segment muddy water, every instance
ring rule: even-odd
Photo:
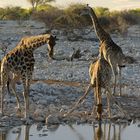
[[[139,140],[140,138],[140,121],[139,123],[131,124],[132,125],[122,124],[118,124],[106,123],[91,125],[87,124],[79,125],[56,125],[48,127],[46,126],[38,125],[26,126],[22,126],[16,127],[6,132],[1,132],[0,135],[0,140]]]

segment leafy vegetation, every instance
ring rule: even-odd
[[[29,18],[30,12],[30,10],[24,9],[20,7],[8,7],[4,8],[0,8],[0,19],[3,20],[15,20],[24,19],[24,20]]]
[[[50,27],[59,28],[63,28],[67,27],[72,28],[78,28],[85,27],[90,25],[91,27],[92,23],[91,20],[89,16],[80,16],[80,12],[82,9],[84,5],[80,4],[78,4],[70,5],[68,8],[62,9],[57,8],[45,3],[47,3],[53,0],[39,0],[41,2],[46,2],[44,3],[38,3],[34,4],[35,11],[33,13],[32,11],[33,9],[24,9],[20,7],[12,7],[0,8],[0,19],[3,20],[27,20],[31,17],[33,19],[41,21],[45,23],[47,27],[50,26]],[[112,11],[110,12],[108,8],[98,7],[96,7],[95,10],[96,13],[102,26],[106,29],[110,31],[114,31],[125,32],[127,28],[131,25],[140,23],[140,9],[129,10],[119,11]],[[38,0],[30,0],[30,2],[37,2]]]

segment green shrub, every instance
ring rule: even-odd
[[[101,7],[97,7],[93,9],[95,9],[95,13],[98,14],[96,15],[100,17],[101,16],[109,16],[110,13],[108,8]]]
[[[7,20],[12,20],[27,19],[29,16],[29,11],[20,7],[6,7],[5,9],[1,9],[0,12],[1,19],[7,19],[5,20],[9,19]]]

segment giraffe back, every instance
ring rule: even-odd
[[[95,88],[96,84],[96,80],[98,79],[98,86],[104,88],[111,85],[111,77],[112,73],[111,68],[108,62],[103,58],[99,58],[98,60],[90,64],[89,72],[91,83]]]
[[[100,51],[100,55],[105,58],[106,62],[107,61],[116,67],[118,65],[122,66],[123,64],[124,66],[125,60],[125,55],[124,55],[122,50],[121,47],[120,47],[115,43],[114,43],[112,39],[108,39],[110,40],[106,40],[102,42],[101,42],[100,46],[100,50],[98,51]]]

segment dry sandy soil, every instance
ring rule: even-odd
[[[34,71],[33,80],[30,90],[30,106],[31,116],[37,121],[45,121],[45,118],[51,114],[56,117],[54,122],[60,123],[65,122],[91,122],[95,119],[89,115],[92,109],[93,101],[94,101],[92,91],[88,95],[81,107],[75,110],[73,116],[66,118],[60,118],[58,114],[61,112],[66,112],[77,101],[80,96],[82,96],[89,82],[89,78],[88,71],[89,65],[92,59],[98,56],[98,40],[95,35],[94,31],[85,36],[83,30],[73,30],[79,37],[72,36],[72,34],[70,33],[66,35],[66,30],[52,30],[52,33],[58,37],[59,39],[54,49],[55,57],[58,58],[65,58],[67,59],[56,61],[58,60],[49,60],[47,56],[47,50],[45,45],[37,49],[34,54],[36,62]],[[120,45],[124,53],[125,54],[133,57],[138,61],[131,64],[127,64],[125,68],[123,68],[122,74],[123,80],[122,84],[123,92],[123,96],[121,97],[116,96],[117,100],[122,103],[123,109],[127,111],[133,120],[134,119],[140,118],[140,58],[140,26],[136,25],[129,28],[127,36],[121,36],[117,34],[113,34],[111,35],[114,41],[119,45]],[[13,49],[22,37],[29,35],[35,35],[46,32],[45,26],[41,23],[36,22],[32,21],[23,21],[20,25],[15,21],[0,21],[0,44],[4,43],[8,47],[6,52],[7,52]],[[0,126],[7,127],[22,124],[20,118],[16,117],[16,108],[15,110],[16,102],[15,97],[11,95],[10,99],[6,94],[4,108],[6,116],[0,118]],[[123,116],[117,109],[116,107],[112,106],[112,114],[116,117],[113,117],[115,121],[122,120]],[[22,89],[22,84],[17,84],[17,91],[20,97],[21,103],[24,112],[23,104]],[[80,58],[75,58],[71,61],[69,59],[75,50],[80,49]],[[103,94],[103,99],[104,113],[106,110],[106,98]],[[1,60],[4,55],[2,50],[0,50],[0,54]]]

